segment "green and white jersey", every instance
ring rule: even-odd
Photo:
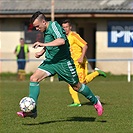
[[[58,38],[63,38],[65,41],[65,45],[57,46],[47,46],[46,49],[45,56],[46,60],[50,61],[51,63],[55,63],[60,61],[61,60],[70,58],[71,54],[70,56],[69,45],[69,43],[64,30],[58,23],[59,22],[53,21],[55,22],[49,21],[49,25],[45,32],[44,33],[44,43],[52,42],[53,41]]]

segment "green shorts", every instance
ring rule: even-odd
[[[78,83],[79,81],[78,76],[76,70],[76,68],[72,59],[68,60],[70,59],[66,59],[64,60],[59,61],[61,62],[55,63],[51,63],[50,61],[44,60],[44,61],[38,68],[42,70],[44,70],[50,73],[50,76],[57,74],[58,74],[59,79],[60,81],[63,80],[67,82],[68,84],[73,85]]]

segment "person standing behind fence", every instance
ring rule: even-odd
[[[28,61],[29,57],[29,49],[27,44],[25,44],[24,39],[25,38],[20,38],[20,44],[16,46],[14,53],[16,56],[18,68],[17,70],[18,74],[18,79],[20,80],[24,80],[25,78],[25,70],[26,62]]]

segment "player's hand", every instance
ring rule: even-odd
[[[32,47],[36,49],[39,47],[43,47],[43,43],[37,42],[35,42]]]
[[[36,58],[40,58],[45,52],[46,48],[45,46],[40,52],[36,52],[35,55]]]
[[[84,62],[83,58],[79,58],[78,61],[78,63],[83,64],[83,60]]]
[[[42,55],[42,53],[40,52],[36,52],[35,55],[36,58],[40,58]]]

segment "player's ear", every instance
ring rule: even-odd
[[[46,25],[46,21],[44,20],[42,20],[42,22],[45,26]]]

